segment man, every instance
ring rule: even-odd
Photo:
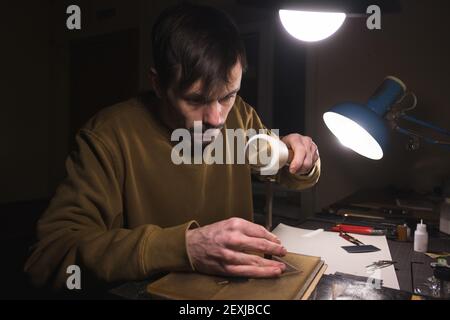
[[[83,275],[88,274],[105,283],[143,279],[161,272],[177,270],[192,270],[212,274],[253,277],[273,277],[281,274],[285,268],[283,263],[262,258],[264,254],[282,256],[287,252],[275,235],[252,222],[253,215],[250,170],[248,165],[208,164],[176,165],[170,159],[174,145],[170,138],[173,131],[180,128],[193,129],[195,121],[203,121],[203,132],[212,128],[213,138],[226,129],[260,129],[264,127],[254,110],[237,96],[246,64],[245,51],[236,27],[224,13],[210,7],[181,5],[165,10],[153,28],[153,53],[155,66],[150,75],[154,93],[141,99],[134,99],[103,110],[88,122],[76,135],[77,149],[71,153],[66,163],[67,175],[37,226],[38,242],[25,267],[36,285],[50,284],[57,288],[64,288],[68,276],[67,266],[79,265]],[[294,151],[294,158],[289,166],[280,171],[277,178],[282,185],[298,189],[308,188],[318,181],[320,170],[317,148],[310,138],[291,133],[281,139]],[[204,141],[202,133],[196,140]]]

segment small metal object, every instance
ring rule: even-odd
[[[284,264],[285,264],[286,268],[283,272],[282,274],[289,274],[301,272],[299,269],[282,258],[275,256],[274,255],[273,260],[275,260],[280,262]]]
[[[339,235],[346,240],[358,246],[363,245],[365,244],[347,233],[341,231]]]
[[[380,269],[387,267],[396,263],[397,263],[396,261],[384,260],[379,260],[365,267],[368,269],[373,269],[371,270]]]

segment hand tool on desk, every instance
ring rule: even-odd
[[[370,235],[385,235],[387,231],[379,229],[374,229],[373,227],[367,226],[348,225],[346,224],[339,224],[331,228],[331,231],[349,233],[359,234]]]
[[[346,232],[342,232],[342,230],[339,235],[339,236],[352,243],[358,246],[363,245],[364,245],[364,243],[348,234]]]
[[[369,270],[381,269],[387,267],[396,263],[397,263],[396,261],[384,260],[379,260],[365,267]]]
[[[341,247],[349,253],[364,253],[371,252],[380,251],[380,249],[372,245],[365,245],[364,243],[350,235],[344,232],[340,231],[339,236],[350,242],[354,244],[356,246],[343,246]]]

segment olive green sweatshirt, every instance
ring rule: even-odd
[[[37,242],[25,266],[25,270],[37,286],[50,285],[56,288],[64,287],[68,278],[67,267],[71,265],[79,265],[82,275],[88,273],[104,283],[139,280],[160,272],[176,270],[193,270],[186,248],[185,235],[188,228],[210,224],[231,217],[240,217],[249,220],[253,219],[251,171],[248,165],[215,164],[175,165],[170,158],[174,144],[171,140],[172,131],[163,120],[155,97],[144,99],[135,99],[104,109],[89,121],[76,135],[76,148],[70,154],[66,162],[67,176],[58,188],[48,208],[39,221],[37,227]],[[254,110],[238,97],[227,119],[224,129],[259,129],[264,127]],[[319,180],[320,166],[319,160],[308,176],[291,175],[286,169],[279,172],[279,183],[291,188],[304,189],[312,186]]]

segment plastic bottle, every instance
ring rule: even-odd
[[[411,228],[409,228],[409,227],[405,222],[404,226],[406,227],[407,231],[407,239],[410,240],[411,238]]]
[[[417,224],[417,227],[414,236],[414,251],[419,252],[427,252],[428,246],[428,235],[426,227],[426,224],[423,224],[423,220],[421,220],[420,224]]]

